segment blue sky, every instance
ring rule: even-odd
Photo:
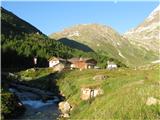
[[[78,24],[96,23],[103,24],[110,26],[116,30],[120,33],[123,33],[128,30],[134,27],[135,27],[145,19],[158,5],[158,1],[151,2],[110,2],[81,2],[61,2],[48,2],[32,2],[19,2],[17,1],[11,2],[7,1],[9,2],[2,2],[2,6],[6,9],[13,12],[15,14],[33,25],[39,29],[44,33],[48,35],[49,34],[63,30],[65,28]]]

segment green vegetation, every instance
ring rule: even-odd
[[[53,69],[54,68],[37,68],[39,69],[35,68],[36,69],[32,68],[30,69],[26,69],[28,70],[21,71],[17,73],[21,78],[19,79],[23,80],[23,76],[25,78],[30,77],[32,79],[37,79],[48,75],[55,72]]]
[[[159,82],[160,80],[160,73],[158,64],[153,66],[143,67],[136,70],[127,68],[119,69],[111,71],[103,70],[90,70],[78,71],[80,70],[66,72],[60,75],[60,79],[57,80],[60,91],[65,95],[66,99],[73,107],[73,111],[71,111],[71,119],[94,119],[98,120],[109,119],[160,119],[160,105],[155,105],[147,106],[146,103],[148,97],[153,97],[160,100],[160,90],[159,92],[160,86]],[[104,94],[100,96],[95,98],[91,103],[80,100],[80,89],[84,86],[98,86],[104,90]],[[99,81],[93,80],[93,76],[101,74],[105,75],[110,77],[105,80]]]
[[[17,117],[24,112],[25,108],[18,103],[20,102],[19,99],[16,97],[18,96],[16,96],[12,93],[3,89],[2,88],[1,95],[1,118],[2,120],[4,119],[8,119]]]
[[[55,82],[54,84],[55,78],[55,74],[56,74],[54,70],[51,68],[43,68],[35,69],[31,68],[33,69],[27,69],[27,70],[16,73],[18,76],[20,80],[20,82],[21,82],[31,87],[39,88],[40,89],[52,91],[52,90],[54,91]]]
[[[107,62],[110,58],[106,55],[101,53],[88,52],[84,52],[79,50],[73,49],[67,46],[66,46],[59,42],[51,39],[46,38],[42,35],[33,34],[27,35],[21,39],[17,39],[9,40],[6,38],[2,38],[2,57],[3,55],[2,63],[5,58],[4,63],[8,65],[7,63],[11,63],[10,59],[8,61],[7,57],[9,58],[9,57],[13,60],[15,61],[12,63],[18,66],[20,65],[18,65],[21,61],[21,63],[26,65],[27,59],[24,59],[24,63],[23,62],[22,58],[15,60],[15,56],[21,56],[29,58],[28,60],[30,63],[28,61],[28,66],[29,65],[34,63],[31,63],[34,56],[37,56],[40,61],[39,64],[44,64],[43,62],[47,63],[47,59],[51,57],[51,56],[55,56],[67,59],[67,58],[76,57],[88,57],[93,58],[96,60],[97,60],[99,66],[103,68],[106,67],[107,63]],[[112,59],[120,66],[126,66],[123,64],[119,61],[115,59]],[[7,56],[5,56],[6,54]],[[16,52],[13,52],[14,51]]]
[[[120,68],[116,70],[112,70],[110,71],[102,69],[102,70],[93,69],[80,71],[76,70],[65,71],[56,75],[53,70],[49,68],[44,68],[35,70],[30,69],[16,73],[22,78],[22,82],[24,82],[30,86],[37,87],[47,90],[54,90],[56,86],[64,94],[66,99],[73,107],[73,109],[70,114],[71,119],[96,119],[100,120],[107,119],[158,119],[160,116],[160,105],[156,104],[150,106],[146,105],[146,102],[149,97],[153,97],[160,100],[160,90],[159,92],[160,86],[159,82],[160,80],[160,70],[159,72],[160,66],[158,65],[149,65],[147,66],[143,66],[135,69],[127,68]],[[80,99],[81,91],[80,91],[82,87],[90,87],[95,88],[99,87],[104,90],[104,94],[95,98],[90,101],[83,101]],[[109,76],[105,80],[99,81],[93,80],[94,75],[102,75]]]

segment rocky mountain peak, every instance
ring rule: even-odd
[[[145,47],[145,48],[150,49],[154,51],[158,51],[159,50],[160,40],[160,36],[159,38],[160,34],[159,32],[160,30],[160,5],[156,7],[144,21],[135,28],[130,30],[124,34],[124,38],[125,37],[129,39],[133,42],[139,43],[137,44]]]
[[[153,31],[153,30],[158,28],[159,26],[160,28],[160,16],[159,18],[160,14],[160,4],[158,7],[154,9],[151,13],[144,21],[145,22],[143,22],[135,28],[130,30],[124,34],[127,35],[131,35],[137,33],[135,34],[139,33],[138,34],[142,32],[149,31],[147,32],[151,31],[149,32]]]

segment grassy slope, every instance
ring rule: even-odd
[[[152,66],[145,70],[142,70],[143,68],[137,70],[129,69],[119,69],[114,71],[100,70],[93,70],[77,71],[73,71],[66,73],[63,74],[60,80],[58,80],[58,84],[62,92],[66,97],[67,100],[74,106],[74,110],[71,113],[71,119],[132,119],[156,119],[160,118],[160,105],[155,105],[149,106],[145,105],[147,98],[152,96],[158,99],[160,99],[160,84],[158,83],[160,80],[160,75],[159,66]],[[87,86],[85,85],[93,86],[91,85],[96,86],[96,85],[100,87],[104,90],[104,95],[100,96],[93,100],[91,104],[88,103],[80,100],[80,88],[83,86]],[[109,78],[101,82],[97,82],[92,79],[96,74],[104,74],[108,76],[109,76]]]

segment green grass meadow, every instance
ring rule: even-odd
[[[63,74],[61,79],[58,80],[58,85],[63,94],[66,96],[67,101],[73,106],[73,110],[71,112],[71,119],[94,119],[98,120],[111,119],[141,119],[139,120],[146,119],[152,119],[150,120],[160,119],[160,105],[156,104],[156,105],[147,106],[146,103],[148,97],[153,97],[160,100],[160,75],[159,66],[155,65],[143,70],[143,68],[138,70],[123,68],[112,71],[104,70],[95,70],[73,71]],[[80,98],[80,89],[84,86],[93,86],[102,88],[104,90],[104,94],[93,99],[91,103],[87,101],[82,101]],[[108,76],[106,80],[101,81],[97,81],[93,80],[93,76],[101,74]]]

